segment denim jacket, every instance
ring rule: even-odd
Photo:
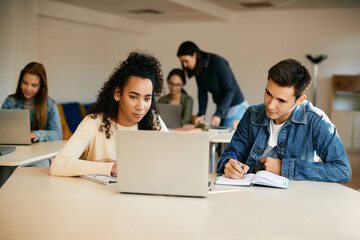
[[[39,142],[46,141],[57,140],[61,140],[62,138],[62,132],[59,112],[56,104],[55,101],[48,97],[47,100],[47,106],[48,116],[45,130],[33,130],[32,125],[33,125],[31,120],[31,130],[37,137]],[[4,102],[1,108],[4,109],[26,109],[24,105],[22,100],[17,100],[12,97],[7,97]],[[31,116],[30,119],[34,119]]]
[[[282,176],[289,178],[291,180],[308,180],[332,182],[349,182],[351,177],[351,167],[344,148],[337,133],[336,127],[331,122],[324,112],[314,106],[308,101],[304,101],[301,105],[297,106],[279,132],[276,149],[278,157],[282,162]],[[269,127],[270,119],[267,117],[264,104],[260,104],[249,107],[238,125],[236,130],[230,143],[222,155],[219,164],[218,173],[224,173],[224,166],[230,158],[233,158],[231,152],[235,153],[239,161],[249,166],[249,172],[254,172],[254,168],[257,161],[266,147],[270,132]],[[317,161],[319,156],[322,161]]]

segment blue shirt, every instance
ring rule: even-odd
[[[277,155],[282,162],[282,171],[281,175],[293,180],[308,180],[332,182],[349,182],[351,178],[351,167],[344,147],[337,133],[337,130],[323,111],[315,107],[308,101],[304,101],[302,104],[296,107],[287,121],[279,132],[276,149]],[[254,172],[257,161],[261,156],[266,147],[269,136],[269,127],[270,119],[267,117],[264,104],[260,104],[249,107],[240,122],[230,143],[222,155],[220,161],[219,173],[224,173],[224,166],[229,158],[233,158],[231,152],[234,151],[239,161],[249,166],[249,172]],[[317,162],[317,156],[322,160]]]
[[[45,141],[58,140],[62,140],[62,132],[59,112],[55,101],[48,97],[47,100],[47,108],[48,114],[46,126],[46,129],[42,130],[34,130],[32,126],[33,120],[33,116],[30,116],[31,122],[31,130],[37,137],[39,142]],[[24,106],[23,101],[14,99],[13,97],[7,97],[4,102],[1,108],[4,109],[26,109]],[[37,109],[33,109],[30,113],[32,115]]]

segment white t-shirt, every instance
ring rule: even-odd
[[[285,123],[285,122],[281,124],[278,125],[274,124],[273,120],[270,120],[270,135],[268,141],[268,146],[273,147],[275,147],[277,144],[278,135],[282,127]]]
[[[266,147],[260,156],[255,165],[254,170],[255,174],[258,171],[264,170],[264,168],[262,164],[260,163],[260,159],[266,157],[278,158],[277,152],[276,149],[278,137],[280,131],[285,122],[281,124],[277,125],[273,123],[273,120],[270,120],[270,126],[269,124],[270,131],[270,135]]]

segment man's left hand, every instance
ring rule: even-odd
[[[281,176],[282,168],[282,161],[280,159],[268,157],[267,157],[260,159],[260,160],[265,170]]]

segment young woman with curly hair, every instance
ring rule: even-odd
[[[159,96],[162,92],[163,81],[161,67],[157,59],[149,55],[136,52],[132,52],[126,60],[122,62],[109,78],[100,91],[96,101],[91,107],[88,115],[79,125],[76,131],[57,155],[53,161],[50,170],[51,175],[64,176],[74,176],[90,174],[112,175],[116,175],[116,145],[114,133],[116,129],[133,130],[144,130],[169,131],[157,113],[155,97]]]

